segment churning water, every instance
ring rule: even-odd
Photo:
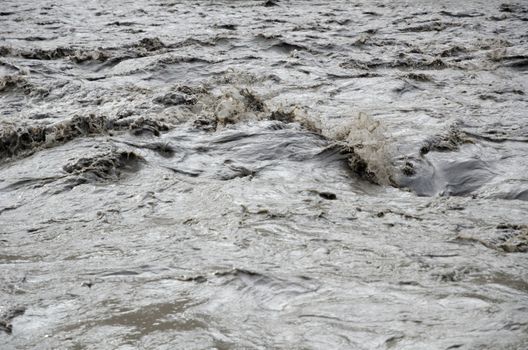
[[[312,1],[40,0],[1,0],[0,11],[0,342],[5,349],[528,349],[528,7],[524,1]]]

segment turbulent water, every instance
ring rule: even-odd
[[[528,349],[528,6],[525,1],[278,1],[74,0],[56,1],[3,0],[0,4],[0,342],[5,349]]]

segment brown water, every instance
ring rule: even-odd
[[[262,1],[3,1],[0,5],[0,345],[1,349],[176,349],[528,349],[528,97],[528,6],[524,2],[474,1],[280,1],[264,6]]]

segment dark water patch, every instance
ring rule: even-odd
[[[270,50],[286,54],[292,53],[290,52],[294,51],[303,51],[308,50],[306,47],[298,44],[295,44],[289,43],[285,41],[281,41],[275,44],[274,44],[269,48]]]
[[[499,6],[499,11],[505,13],[520,14],[524,14],[528,13],[528,7],[524,6],[520,3],[517,3],[514,2],[510,3],[504,3]]]
[[[292,111],[276,110],[271,112],[270,116],[268,117],[270,121],[271,120],[279,121],[283,123],[291,123],[295,121],[296,117],[295,113]]]
[[[421,82],[429,82],[433,80],[431,76],[426,74],[420,73],[411,73],[413,72],[402,75],[404,76],[402,77]]]
[[[288,23],[288,21],[286,20],[281,19],[277,18],[267,18],[262,21],[265,23]]]
[[[197,177],[204,173],[204,171],[202,170],[195,170],[185,169],[175,168],[177,167],[164,166],[164,168],[169,170],[173,172],[173,173],[180,174],[186,176],[193,177]]]
[[[96,49],[97,50],[91,50],[87,51],[77,50],[72,54],[67,56],[71,60],[76,63],[91,62],[106,62],[111,59],[111,55],[108,51]],[[113,59],[111,63],[115,62]]]
[[[499,103],[504,102],[507,100],[503,98],[495,95],[489,94],[481,94],[477,97],[480,99],[486,101],[491,101]]]
[[[175,278],[180,281],[187,282],[203,283],[207,281],[207,277],[202,275],[189,276],[183,275],[185,276],[180,276]],[[190,222],[191,221],[187,222],[190,223]]]
[[[139,23],[131,21],[113,21],[115,22],[111,22],[105,25],[110,26],[116,26],[120,27],[122,26],[126,27],[133,26],[139,24]]]
[[[43,49],[39,48],[29,49],[9,49],[11,50],[0,53],[4,56],[11,56],[20,57],[37,60],[50,60],[69,59],[75,63],[92,62],[104,62],[111,58],[111,54],[108,50],[100,49],[87,50],[83,49],[58,47],[53,49]]]
[[[504,224],[497,225],[494,235],[482,237],[478,235],[468,234],[460,234],[457,238],[458,241],[464,241],[477,242],[482,244],[488,248],[507,253],[524,253],[528,252],[528,225]]]
[[[66,56],[71,60],[76,63],[93,62],[106,62],[111,61],[109,62],[114,64],[115,60],[111,60],[112,56],[108,51],[104,50],[90,50],[84,51],[80,50],[76,50],[73,54]]]
[[[426,23],[414,26],[406,27],[399,30],[402,32],[419,32],[442,31],[450,27],[456,26],[459,24],[453,23],[449,23],[438,21],[434,21],[432,22]]]
[[[40,147],[45,145],[60,144],[71,140],[77,137],[103,133],[107,131],[109,127],[109,123],[106,117],[91,115],[89,116],[76,116],[69,120],[50,125],[39,125],[23,127],[16,127],[6,126],[0,130],[0,160],[4,160],[22,154],[30,154]]]
[[[497,143],[512,142],[528,142],[528,127],[524,125],[514,124],[510,125],[501,123],[491,123],[484,125],[471,125],[468,123],[464,123],[464,134],[474,139]]]
[[[64,21],[57,19],[51,20],[51,19],[49,20],[39,20],[35,22],[36,25],[41,26],[62,25],[66,24],[65,23]],[[56,26],[52,27],[48,27],[48,29],[57,29],[61,27],[59,26]]]
[[[509,59],[508,62],[503,63],[503,66],[509,68],[520,71],[524,71],[528,70],[528,56],[524,57],[515,59]]]
[[[34,86],[29,82],[28,76],[17,74],[12,75],[6,75],[0,76],[0,93],[4,93],[12,91],[20,91],[27,95],[29,94],[34,90]]]
[[[432,151],[447,152],[454,151],[458,150],[459,146],[466,143],[472,143],[471,139],[469,139],[465,133],[461,130],[458,124],[454,124],[449,127],[445,132],[434,136],[425,141],[424,145],[420,149],[420,154],[424,155]]]
[[[202,40],[194,38],[187,38],[187,39],[170,44],[167,47],[172,49],[185,47],[192,46],[211,47],[216,45],[215,44],[214,40]]]
[[[381,182],[379,176],[370,168],[367,160],[363,157],[355,150],[353,146],[346,144],[337,144],[334,146],[341,154],[346,156],[347,162],[349,168],[353,174],[361,179],[365,180],[374,184],[380,184]]]
[[[323,33],[331,31],[331,27],[329,26],[324,26],[318,23],[311,23],[307,25],[297,25],[290,30],[293,32],[316,31],[318,33]],[[318,38],[318,36],[311,36],[312,40],[314,38]]]
[[[11,205],[13,206],[8,206],[1,208],[0,209],[0,214],[1,214],[8,211],[14,210],[20,207],[18,206],[20,205]]]
[[[440,70],[449,68],[451,66],[446,62],[439,58],[417,57],[413,57],[402,54],[397,59],[389,61],[384,61],[384,60],[375,58],[369,61],[350,59],[339,64],[340,68],[351,69],[361,69],[365,70],[381,68],[413,69],[430,70]]]
[[[210,91],[204,86],[193,86],[183,85],[179,85],[176,87],[176,91],[180,92],[188,96],[189,97],[191,97],[202,94],[206,94]]]
[[[322,133],[321,125],[313,118],[301,113],[297,113],[296,109],[289,109],[279,108],[281,109],[274,110],[268,115],[265,117],[269,120],[275,121],[279,121],[286,124],[291,123],[297,123],[304,128],[303,129],[307,131],[324,137]],[[276,128],[276,126],[273,127]]]
[[[403,166],[402,165],[401,172],[406,176],[412,176],[416,175],[416,171],[413,163],[408,161],[407,160]]]
[[[516,252],[528,252],[528,225],[501,224],[497,226],[497,228],[499,235],[494,244],[500,249],[504,251],[509,253]]]
[[[305,46],[298,43],[293,43],[288,40],[284,39],[280,34],[261,34],[256,35],[253,41],[258,44],[262,45],[266,50],[284,54],[289,54],[294,51],[312,51]]]
[[[22,306],[16,306],[18,307],[13,307],[6,310],[0,315],[0,331],[4,331],[8,334],[12,334],[12,326],[11,321],[15,318],[24,314],[26,310],[26,308]]]
[[[439,273],[437,273],[433,274],[433,278],[434,277],[441,282],[447,283],[458,282],[462,281],[466,279],[468,274],[472,273],[471,269],[461,268],[457,269],[455,269],[450,271]]]
[[[0,57],[6,57],[12,55],[13,51],[13,48],[8,46],[2,46],[4,45],[0,46]],[[3,65],[3,62],[2,63]]]
[[[514,89],[506,88],[507,89],[500,90],[496,90],[493,92],[500,95],[507,94],[521,95],[525,95],[525,92],[522,90],[518,89]]]
[[[462,54],[466,53],[470,50],[462,46],[456,45],[454,46],[453,46],[440,52],[439,55],[441,57],[451,57],[458,56]]]
[[[12,157],[22,152],[31,150],[43,144],[46,139],[45,129],[41,127],[35,127],[31,126],[31,127],[17,129],[9,127],[5,127],[0,130],[0,160]]]
[[[167,106],[188,105],[192,105],[197,102],[195,97],[187,95],[180,93],[170,92],[163,95],[156,97],[153,101],[159,104],[162,104]]]
[[[257,174],[258,170],[248,168],[242,165],[239,165],[230,160],[226,160],[224,163],[224,168],[220,169],[217,173],[215,177],[219,178],[221,180],[225,181],[232,180],[237,178],[241,178],[248,177],[251,179],[253,177]]]
[[[22,94],[28,97],[32,97],[45,98],[50,94],[54,87],[52,84],[46,85],[37,84],[34,80],[26,67],[20,66],[7,60],[0,60],[0,96],[3,94],[13,96]]]
[[[332,73],[327,73],[327,77],[334,79],[352,79],[373,78],[377,78],[382,76],[382,75],[372,72],[361,72],[363,73],[352,74]]]
[[[263,112],[265,109],[264,104],[261,98],[259,97],[254,93],[248,89],[242,89],[241,91],[240,89],[240,93],[244,98],[244,102],[248,109],[252,111],[259,112]]]
[[[409,92],[418,91],[422,90],[419,86],[415,84],[408,81],[404,81],[401,85],[392,89],[392,92],[398,95],[402,95]]]
[[[37,60],[51,60],[68,59],[74,63],[97,62],[107,62],[116,64],[127,59],[150,56],[168,47],[157,37],[152,38],[146,37],[133,44],[115,47],[99,48],[90,49],[70,47],[57,47],[52,49],[34,48],[16,48],[4,47],[0,48],[0,56],[11,56]],[[49,41],[49,38],[44,39]]]
[[[329,192],[319,192],[318,195],[322,198],[328,200],[335,200],[337,199],[337,195],[335,193]]]
[[[29,116],[28,118],[32,120],[52,119],[57,119],[55,118],[59,117],[50,113],[44,112],[42,113],[36,113],[34,114]]]
[[[442,15],[450,17],[459,18],[467,18],[480,17],[484,15],[482,13],[474,12],[455,12],[444,10],[440,11],[439,13]]]
[[[160,39],[156,37],[151,37],[153,38],[145,38],[141,39],[138,43],[135,44],[131,47],[145,49],[145,50],[150,52],[152,51],[156,51],[165,48],[166,46]]]
[[[155,136],[160,136],[161,132],[169,131],[170,127],[168,125],[156,120],[141,117],[136,119],[129,125],[129,129],[132,134],[136,136],[149,134]]]
[[[18,156],[27,156],[42,148],[56,146],[80,137],[84,137],[93,136],[128,130],[131,134],[136,136],[145,135],[160,136],[162,132],[170,130],[172,126],[159,120],[143,117],[133,117],[121,119],[110,119],[105,116],[91,114],[87,116],[74,116],[73,118],[49,125],[44,124],[28,126],[11,126],[7,125],[0,129],[0,160],[4,160]]]
[[[71,56],[75,54],[75,49],[69,48],[58,47],[53,49],[43,49],[37,48],[30,50],[18,52],[18,55],[25,58],[31,59],[48,60],[52,60],[59,59]]]
[[[234,143],[238,141],[241,141],[247,138],[255,137],[259,135],[259,133],[248,132],[240,131],[234,131],[230,130],[229,132],[223,133],[215,136],[211,141],[215,144],[220,144],[218,145],[229,143]],[[203,148],[200,150],[204,150]]]
[[[272,0],[266,0],[263,4],[264,7],[274,7],[279,6],[279,5],[278,1]]]
[[[104,277],[124,276],[135,276],[140,275],[140,273],[135,271],[129,270],[118,270],[120,271],[116,271],[105,273],[101,276]]]
[[[207,131],[211,132],[217,130],[218,125],[218,121],[215,119],[203,117],[199,117],[193,121],[193,127],[200,130]]]
[[[220,25],[216,25],[215,27],[220,29],[224,29],[228,30],[233,31],[237,29],[237,25],[235,24],[218,24]]]
[[[348,164],[350,169],[354,174],[360,178],[368,181],[375,184],[379,184],[381,183],[376,173],[369,168],[369,163],[355,152],[351,152],[350,150],[347,150],[346,153],[348,156]]]
[[[375,68],[383,65],[383,63],[377,63],[370,61],[363,61],[355,59],[350,59],[345,62],[340,63],[339,65],[341,68],[350,69],[360,69],[367,70],[371,68]]]
[[[53,37],[35,36],[27,36],[20,39],[31,42],[34,41],[45,41],[57,39],[57,37]]]
[[[45,138],[48,139],[48,135],[50,136],[49,140],[60,143],[68,141],[80,136],[83,136],[96,134],[100,134],[111,128],[111,122],[105,117],[91,114],[87,116],[74,116],[73,118],[41,129],[45,134]],[[40,139],[36,140],[40,142]]]
[[[441,190],[440,186],[437,183],[438,171],[433,164],[426,159],[409,159],[401,166],[400,170],[403,176],[399,177],[397,180],[398,185],[403,188],[408,188],[410,189],[419,196],[432,196],[438,194]]]
[[[178,149],[167,142],[156,142],[142,143],[126,141],[121,141],[115,140],[116,142],[120,142],[129,146],[141,149],[147,149],[153,151],[159,155],[165,158],[169,158],[173,157],[176,153]]]
[[[426,69],[437,70],[446,69],[451,66],[443,60],[439,58],[422,58],[404,57],[393,62],[386,64],[380,66],[385,66],[391,68],[410,68],[428,70]]]
[[[141,164],[145,159],[134,152],[126,151],[112,151],[107,153],[99,154],[80,159],[72,163],[65,165],[62,169],[67,173],[73,175],[82,179],[84,182],[116,181],[128,174],[136,172],[140,169]]]

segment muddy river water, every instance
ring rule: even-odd
[[[528,349],[528,3],[502,0],[434,1],[315,1],[39,0],[1,0],[0,15],[0,349]]]

